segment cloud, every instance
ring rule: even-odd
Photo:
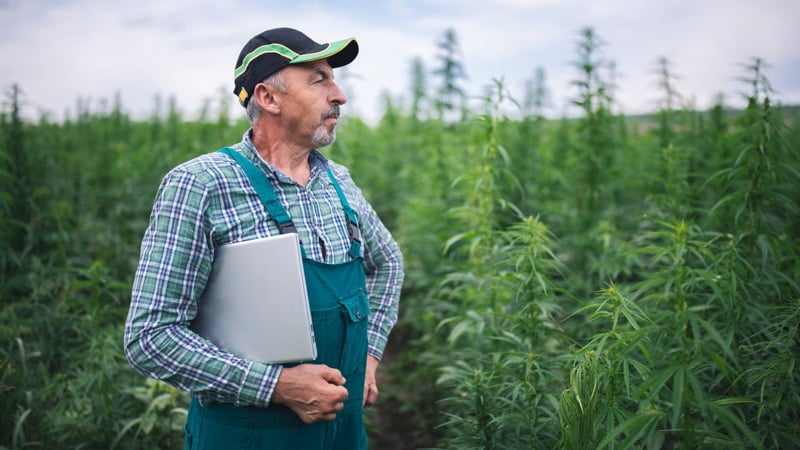
[[[771,65],[768,74],[787,101],[800,104],[800,81],[796,75],[800,61],[796,47],[800,34],[793,20],[800,15],[800,4],[792,0],[766,0],[756,3],[743,0],[644,2],[632,0],[498,0],[489,4],[482,0],[389,0],[381,2],[353,1],[333,5],[329,2],[298,0],[277,8],[256,0],[213,2],[209,0],[142,0],[110,4],[105,0],[0,1],[0,88],[20,83],[33,110],[46,109],[58,115],[78,98],[111,98],[120,91],[125,109],[141,115],[151,112],[155,95],[174,96],[187,114],[195,113],[208,98],[227,98],[234,112],[240,112],[231,91],[233,65],[244,41],[264,29],[279,26],[297,27],[321,42],[356,35],[361,49],[359,59],[340,75],[352,100],[345,111],[375,118],[382,109],[382,94],[386,92],[394,98],[409,97],[411,60],[420,56],[429,71],[436,67],[437,43],[446,29],[452,28],[457,32],[467,76],[466,87],[470,95],[483,95],[483,87],[502,77],[516,99],[524,97],[524,85],[538,67],[544,68],[555,105],[550,114],[560,114],[575,93],[569,82],[579,74],[572,65],[579,29],[591,25],[603,40],[602,57],[616,63],[619,80],[618,101],[629,113],[652,109],[658,96],[653,70],[660,55],[670,59],[681,92],[704,106],[721,90],[732,94],[740,87],[734,79],[743,74],[738,64],[760,55]],[[431,90],[436,77],[428,76]]]

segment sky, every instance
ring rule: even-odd
[[[437,45],[448,28],[454,30],[467,79],[461,83],[469,97],[479,99],[499,79],[513,98],[523,101],[526,83],[542,68],[550,100],[545,112],[553,117],[571,113],[570,102],[578,93],[570,81],[580,77],[575,64],[580,29],[591,26],[603,44],[597,57],[614,64],[617,89],[614,93],[619,111],[631,114],[656,110],[661,96],[655,71],[659,57],[668,59],[682,101],[700,109],[710,106],[720,93],[731,107],[740,105],[748,86],[739,79],[749,73],[742,67],[758,56],[767,63],[766,74],[780,103],[800,105],[800,0],[343,0],[339,1],[171,0],[0,0],[0,102],[6,104],[12,84],[22,88],[24,116],[35,120],[44,113],[57,120],[74,113],[78,100],[98,111],[118,97],[124,110],[135,117],[146,117],[154,112],[157,96],[164,104],[172,97],[185,117],[196,117],[204,104],[216,108],[225,101],[234,117],[243,113],[232,92],[235,60],[246,40],[266,29],[285,26],[300,29],[320,43],[355,36],[361,49],[358,58],[344,70],[335,73],[349,99],[342,112],[374,122],[383,114],[386,95],[398,106],[410,103],[412,59],[419,58],[426,69],[429,91],[436,89]]]

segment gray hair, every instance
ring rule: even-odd
[[[272,86],[284,94],[288,92],[285,82],[280,74],[280,70],[272,74],[259,83]],[[255,124],[261,116],[262,110],[258,103],[251,98],[246,107],[246,113],[252,127]]]

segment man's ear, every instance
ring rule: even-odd
[[[281,98],[278,94],[278,90],[273,86],[260,83],[256,85],[251,101],[257,101],[263,111],[275,114],[280,113]]]

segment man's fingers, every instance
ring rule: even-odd
[[[378,393],[376,373],[380,361],[373,356],[369,355],[366,359],[366,367],[364,391],[363,406],[366,408],[370,407],[376,403],[378,397]]]
[[[283,369],[273,394],[273,402],[286,405],[296,413],[304,423],[314,423],[323,420],[335,420],[337,412],[341,411],[344,407],[344,402],[349,396],[348,390],[344,386],[345,380],[340,371],[323,365],[306,364]]]
[[[328,368],[328,370],[323,373],[323,378],[330,383],[334,384],[338,386],[342,386],[345,384],[346,380],[338,369]]]
[[[378,389],[376,384],[372,383],[367,383],[365,386],[364,395],[364,400],[363,405],[366,409],[372,406],[377,402],[377,400],[379,393]]]
[[[301,419],[304,423],[309,424],[315,423],[321,421],[331,421],[336,419],[337,413],[342,411],[344,408],[344,401],[334,403],[330,410],[326,411],[307,412],[304,414],[300,414]]]

